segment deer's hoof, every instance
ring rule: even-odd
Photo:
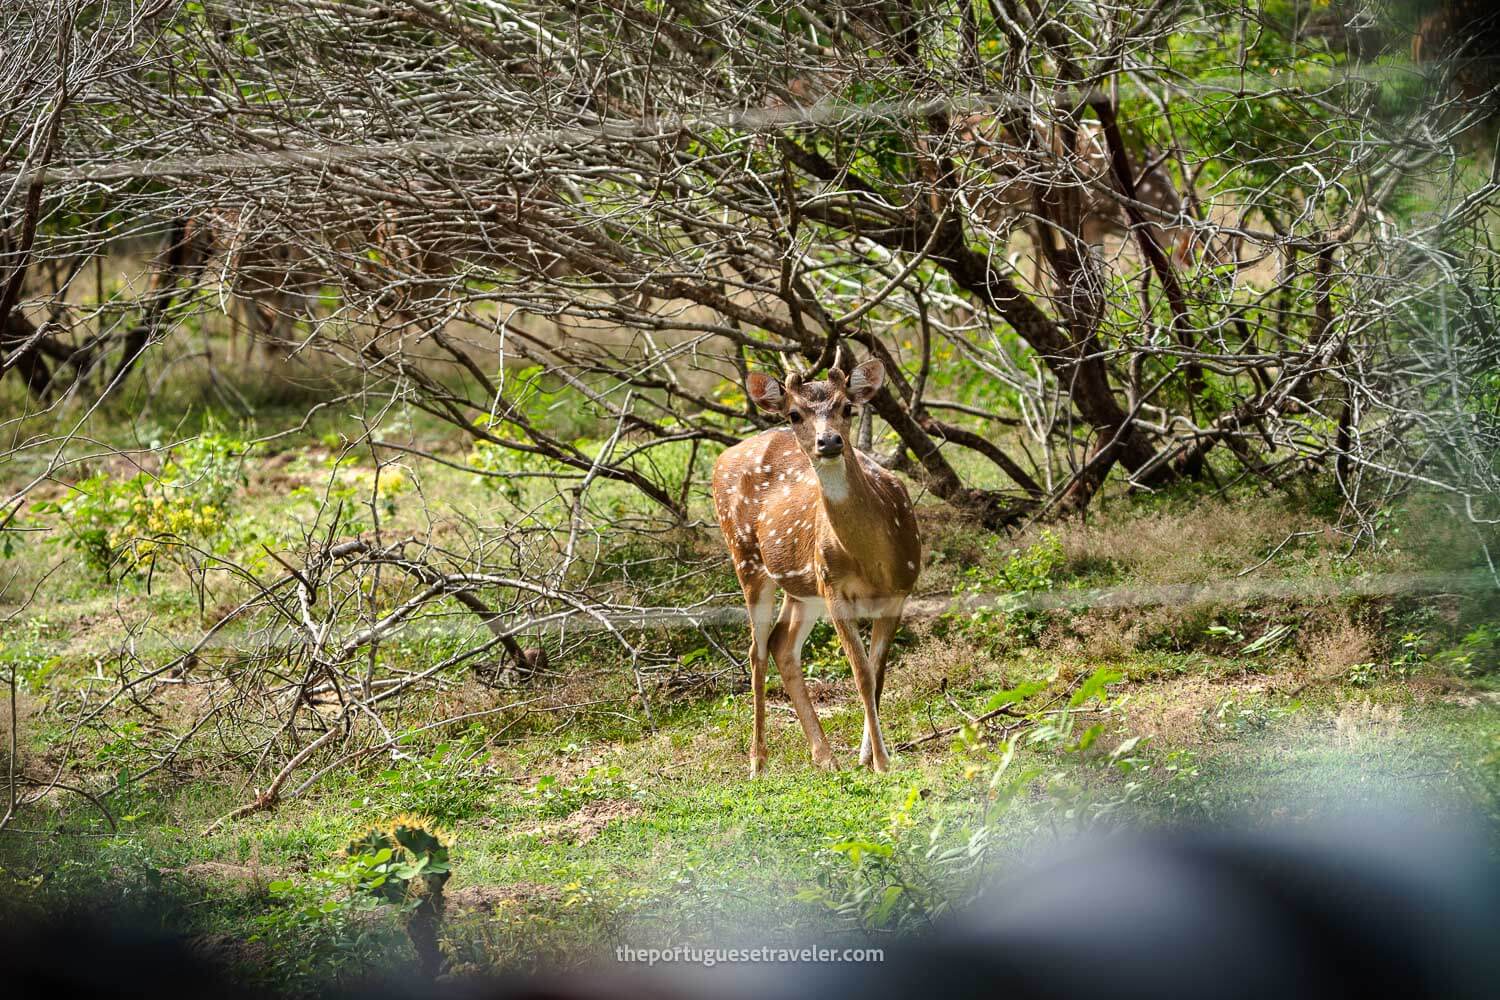
[[[751,778],[755,778],[763,774],[767,769],[767,760],[765,756],[752,756],[749,768],[749,774]]]
[[[830,753],[825,757],[814,757],[814,764],[819,768],[825,771],[832,772],[836,772],[839,768],[836,758]]]

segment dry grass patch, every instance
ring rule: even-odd
[[[1121,613],[1092,613],[1075,616],[1072,621],[1051,626],[1044,635],[1044,643],[1049,650],[1066,657],[1112,660],[1122,660],[1139,651],[1161,627],[1157,609],[1136,609]]]
[[[1366,698],[1360,701],[1350,701],[1345,703],[1333,714],[1331,719],[1336,741],[1342,747],[1356,749],[1371,743],[1384,742],[1400,736],[1404,731],[1402,707],[1396,705],[1375,703]]]
[[[42,708],[42,701],[18,687],[15,692],[15,727],[18,733],[18,741],[25,735],[27,722]],[[0,702],[0,753],[7,753],[13,725],[8,689]]]
[[[1320,680],[1343,676],[1354,666],[1374,660],[1380,653],[1382,642],[1370,628],[1347,613],[1321,627],[1307,632],[1300,644],[1301,653],[1312,675]]]
[[[996,677],[1003,672],[1001,665],[987,654],[975,649],[955,649],[956,639],[934,636],[934,622],[909,620],[902,625],[916,640],[912,646],[892,654],[888,666],[884,697],[904,701],[930,698],[938,694],[945,686],[959,689],[971,686],[983,679]]]
[[[556,886],[531,882],[517,882],[503,885],[472,885],[444,892],[446,906],[452,910],[494,913],[509,904],[523,905],[535,902],[554,902],[562,898],[562,890]]]
[[[551,821],[520,831],[525,834],[536,835],[547,841],[565,841],[580,845],[587,844],[615,822],[644,814],[644,807],[637,801],[625,799],[607,799],[589,802],[561,820]]]
[[[1225,700],[1243,695],[1246,689],[1242,686],[1216,681],[1204,676],[1189,676],[1133,690],[1125,709],[1127,724],[1132,734],[1152,737],[1159,742],[1176,747],[1200,745],[1209,741],[1210,721],[1214,712]]]
[[[292,873],[292,869],[276,866],[263,866],[256,862],[246,865],[217,861],[205,861],[188,865],[178,870],[178,873],[193,881],[216,887],[228,887],[247,894],[264,895],[271,882],[288,878]]]
[[[1090,523],[1064,522],[1050,526],[1063,544],[1070,565],[1084,569],[1107,566],[1144,584],[1196,583],[1220,578],[1226,568],[1251,566],[1296,531],[1329,530],[1306,514],[1296,513],[1273,501],[1204,501],[1190,510],[1101,518]]]

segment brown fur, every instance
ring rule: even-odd
[[[752,691],[755,705],[751,769],[756,774],[764,767],[764,681],[768,655],[772,655],[819,766],[834,767],[833,757],[807,693],[800,666],[801,645],[821,609],[829,613],[848,656],[866,713],[866,733],[860,759],[876,770],[885,770],[887,762],[877,716],[886,656],[903,607],[920,571],[920,540],[909,496],[898,479],[852,446],[848,432],[853,404],[865,401],[878,390],[883,374],[877,362],[866,362],[847,380],[837,371],[826,381],[803,384],[793,375],[784,386],[762,375],[751,375],[750,396],[760,407],[789,416],[791,428],[765,432],[726,450],[716,463],[713,479],[714,507],[750,613]],[[868,656],[854,624],[860,616],[874,619]],[[772,624],[771,610],[778,585],[786,594],[779,620]],[[838,447],[842,450],[823,456],[818,449]]]

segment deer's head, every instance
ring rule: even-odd
[[[755,372],[748,375],[747,386],[749,398],[764,411],[785,415],[800,446],[816,468],[820,463],[840,461],[849,447],[849,428],[855,406],[868,402],[879,391],[884,379],[884,368],[880,359],[870,359],[855,367],[847,377],[839,369],[831,369],[827,380],[805,382],[795,373],[788,376],[784,383],[766,374]]]

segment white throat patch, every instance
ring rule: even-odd
[[[849,486],[844,458],[840,458],[837,462],[815,462],[814,464],[823,497],[828,502],[840,503],[849,497]]]

